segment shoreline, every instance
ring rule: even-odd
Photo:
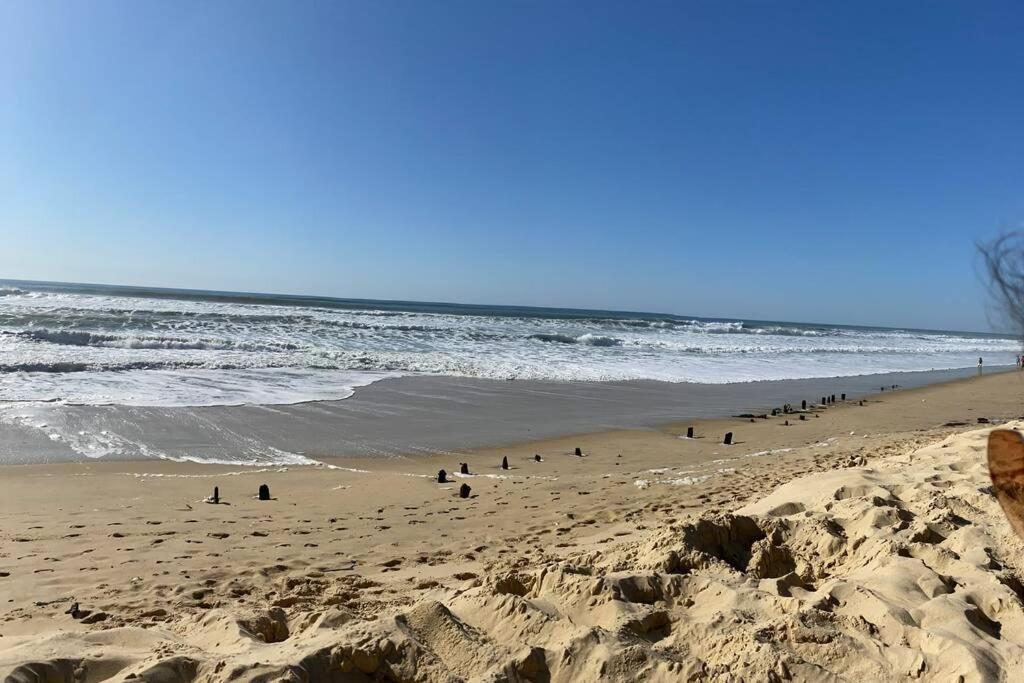
[[[794,451],[796,446],[818,443],[835,435],[835,421],[821,418],[838,418],[844,425],[859,427],[857,434],[904,431],[952,430],[978,427],[977,417],[994,424],[1024,418],[1024,373],[1001,372],[977,376],[964,377],[911,388],[902,388],[837,402],[823,408],[809,403],[804,422],[800,420],[801,410],[793,414],[752,418],[738,415],[669,422],[633,428],[617,428],[515,441],[473,448],[379,456],[369,455],[328,456],[311,463],[270,463],[254,464],[178,461],[154,458],[102,458],[0,466],[0,474],[16,469],[35,470],[51,475],[76,470],[93,470],[141,476],[194,478],[199,479],[309,471],[408,476],[431,479],[439,466],[454,476],[458,459],[496,464],[486,468],[501,473],[496,466],[504,456],[529,460],[536,454],[572,456],[578,445],[586,454],[594,450],[627,449],[638,445],[662,450],[676,440],[685,445],[687,462],[717,459],[717,455],[733,459]],[[983,387],[1000,378],[999,392],[1007,392],[1014,398],[997,400],[984,397]],[[957,405],[965,401],[980,401],[991,410],[979,416],[976,408]],[[735,434],[731,447],[721,443],[726,431]],[[695,429],[694,439],[684,437],[689,426]],[[900,409],[900,416],[893,416],[892,409]]]
[[[43,405],[9,407],[0,426],[0,465],[93,460],[176,460],[218,461],[235,466],[295,465],[338,458],[395,458],[491,448],[526,442],[625,429],[658,429],[685,421],[719,419],[742,413],[761,413],[788,402],[798,406],[802,399],[813,405],[824,395],[845,393],[853,400],[878,394],[878,386],[898,384],[905,390],[976,377],[975,368],[953,370],[886,374],[800,380],[778,380],[728,384],[678,384],[650,381],[591,383],[486,380],[453,377],[411,376],[384,379],[362,388],[348,399],[295,404],[165,408],[160,407]],[[1013,368],[987,368],[985,376],[1013,373]]]

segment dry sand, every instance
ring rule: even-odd
[[[865,405],[842,405],[796,417],[697,423],[698,440],[680,439],[686,426],[595,434],[448,456],[333,460],[330,467],[257,470],[142,461],[5,467],[0,472],[0,674],[14,681],[516,681],[747,680],[1012,679],[1024,662],[1024,546],[1005,523],[989,487],[984,461],[985,418],[1000,422],[1021,417],[1024,377],[1011,373],[877,396]],[[437,469],[455,472],[466,461],[473,475],[438,485]],[[260,483],[268,483],[275,501],[254,499]],[[227,505],[203,503],[215,485]],[[736,444],[721,446],[723,432],[734,431]],[[472,486],[472,498],[458,498],[461,483]]]

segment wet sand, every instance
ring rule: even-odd
[[[81,460],[94,456],[122,459],[159,457],[244,464],[291,463],[340,457],[387,457],[435,454],[618,429],[653,428],[683,420],[706,419],[744,413],[762,413],[785,403],[816,402],[823,396],[847,394],[850,399],[868,396],[894,384],[910,388],[978,375],[976,368],[957,370],[729,384],[679,384],[649,381],[609,383],[513,382],[449,377],[415,376],[384,380],[358,390],[354,396],[346,400],[289,405],[176,408],[117,406],[20,406],[8,403],[0,414],[0,465]]]

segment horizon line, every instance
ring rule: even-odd
[[[545,306],[526,304],[501,304],[403,299],[381,299],[315,294],[298,294],[286,292],[265,292],[203,289],[175,286],[122,284],[25,279],[0,277],[0,283],[31,285],[72,286],[155,291],[171,293],[177,292],[200,294],[231,295],[243,297],[284,297],[298,299],[320,299],[340,302],[432,305],[473,308],[510,309],[531,309],[539,311],[571,311],[583,313],[598,313],[626,315],[664,316],[683,319],[687,318],[715,322],[783,323],[808,326],[857,328],[917,332],[1004,336],[1018,339],[1022,335],[1008,331],[981,331],[852,324],[745,318],[738,316],[714,316],[692,315],[651,311]]]

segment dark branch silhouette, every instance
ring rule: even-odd
[[[1003,234],[991,242],[977,245],[984,265],[988,287],[1000,316],[1010,321],[1017,333],[1024,335],[1024,232],[1011,232]]]

